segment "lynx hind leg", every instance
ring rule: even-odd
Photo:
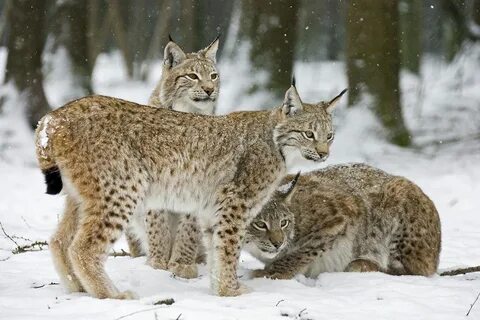
[[[148,240],[148,252],[147,263],[155,269],[168,270],[168,263],[169,261],[172,243],[172,231],[170,227],[170,212],[161,210],[148,210],[146,218],[146,228]]]
[[[79,220],[78,211],[78,206],[70,195],[66,195],[66,201],[63,215],[54,234],[50,240],[49,244],[49,248],[51,252],[54,265],[60,277],[60,281],[65,288],[70,292],[83,292],[84,290],[79,280],[75,274],[68,254],[68,249],[74,238],[77,228]]]
[[[196,261],[198,252],[201,245],[201,234],[195,217],[190,214],[181,217],[177,229],[168,268],[175,275],[186,279],[195,278],[198,276]]]
[[[108,252],[114,242],[119,238],[126,228],[133,214],[140,196],[138,192],[133,194],[128,192],[131,186],[127,187],[124,183],[118,185],[115,181],[105,181],[101,184],[98,179],[82,175],[76,182],[80,187],[78,191],[82,200],[79,209],[81,213],[77,232],[69,249],[69,256],[75,273],[81,282],[85,290],[94,297],[101,298],[130,299],[134,298],[134,294],[128,291],[124,292],[119,292],[105,271],[104,264],[108,256]],[[140,189],[140,185],[134,184],[135,189]],[[107,185],[111,187],[103,189]]]
[[[140,240],[133,233],[127,229],[126,234],[126,238],[129,249],[130,256],[133,257],[139,257],[143,255],[144,254],[142,249]]]
[[[249,292],[248,288],[240,284],[237,278],[237,269],[242,243],[245,235],[248,211],[247,206],[242,200],[232,197],[228,197],[223,200],[221,209],[217,214],[216,221],[211,230],[211,241],[206,249],[210,265],[211,289],[214,294],[221,296],[237,296],[241,294]]]
[[[398,178],[388,183],[385,190],[386,197],[394,199],[399,204],[390,210],[395,209],[399,216],[399,221],[400,225],[392,242],[391,256],[389,268],[389,273],[394,274],[405,274],[429,276],[436,273],[438,265],[441,246],[441,231],[438,213],[432,201],[423,193],[419,187],[406,179],[402,178]]]

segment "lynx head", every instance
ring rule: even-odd
[[[288,206],[300,173],[299,173],[291,180],[286,184],[279,187],[274,194],[269,202],[267,202],[258,215],[253,220],[247,229],[245,241],[245,249],[253,255],[262,260],[272,259],[280,253],[294,237],[294,214],[289,210]]]
[[[162,76],[160,89],[160,104],[165,107],[180,111],[201,113],[204,114],[213,114],[216,102],[219,92],[219,75],[216,68],[216,54],[218,47],[219,41],[218,36],[212,43],[205,48],[197,52],[191,53],[185,53],[171,38],[165,49]]]
[[[325,161],[329,154],[329,148],[334,138],[334,134],[331,115],[341,97],[347,90],[343,90],[340,94],[328,102],[322,101],[315,104],[302,103],[294,83],[287,91],[282,106],[274,110],[279,118],[279,121],[275,129],[274,136],[275,141],[284,154],[284,147],[293,147],[299,150],[304,158],[308,160],[319,161]]]

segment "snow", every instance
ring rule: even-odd
[[[51,116],[50,115],[46,115],[41,122],[41,124],[38,124],[43,126],[41,131],[39,133],[40,140],[39,143],[42,148],[46,148],[48,145],[49,138],[47,133],[47,129],[50,121],[51,120]]]
[[[48,250],[18,254],[10,252],[17,246],[0,231],[0,318],[6,319],[303,319],[463,319],[480,290],[480,273],[451,277],[391,276],[379,273],[360,274],[346,273],[321,274],[318,279],[307,279],[301,275],[292,280],[247,279],[248,270],[261,267],[261,263],[246,253],[242,254],[239,275],[252,292],[238,297],[223,298],[210,295],[206,266],[201,266],[199,279],[185,280],[172,277],[169,272],[154,270],[145,264],[145,258],[109,257],[106,267],[115,284],[122,290],[131,289],[141,297],[137,301],[98,300],[81,293],[67,294],[59,284]],[[405,176],[418,184],[437,206],[442,222],[442,250],[439,271],[480,264],[479,246],[480,242],[480,173],[479,104],[480,100],[479,47],[465,47],[463,52],[450,67],[432,58],[425,59],[420,78],[407,73],[401,74],[406,123],[414,136],[415,148],[403,149],[389,144],[382,138],[382,129],[368,108],[368,100],[362,101],[357,108],[347,109],[344,97],[334,115],[337,130],[329,159],[319,167],[331,164],[362,161],[392,173]],[[15,107],[14,96],[0,119],[0,226],[20,245],[47,240],[53,232],[63,207],[64,196],[46,196],[43,178],[35,163],[32,135],[23,119],[23,111]],[[245,52],[239,51],[241,56],[220,62],[222,88],[219,108],[222,113],[243,109],[254,109],[273,105],[268,94],[245,95],[246,88],[253,81],[261,81],[263,76],[250,74]],[[94,88],[98,93],[110,95],[145,103],[160,74],[160,62],[154,65],[146,83],[127,80],[119,54],[101,56],[94,74]],[[297,86],[303,101],[329,100],[346,87],[345,66],[339,62],[296,64]],[[57,107],[66,102],[65,84],[60,77],[47,77],[46,89],[49,100]],[[289,160],[292,172],[312,170],[315,166],[297,157]],[[472,308],[469,319],[480,319],[480,303]],[[154,305],[158,301],[173,297],[173,305]],[[114,246],[116,251],[127,247],[124,239]],[[4,58],[4,52],[0,51],[0,63]]]

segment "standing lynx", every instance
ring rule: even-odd
[[[214,114],[216,102],[219,92],[220,81],[216,66],[216,55],[219,41],[217,37],[209,46],[195,53],[186,53],[171,39],[165,48],[162,75],[160,80],[149,100],[148,104],[156,107],[203,114]],[[126,234],[131,256],[135,257],[147,252],[147,261],[153,267],[159,269],[168,269],[178,276],[188,278],[197,277],[197,268],[195,262],[198,252],[198,245],[192,245],[190,240],[193,236],[196,243],[200,242],[200,238],[194,235],[200,235],[194,214],[181,216],[175,213],[162,210],[151,210],[146,217],[146,231],[134,230],[127,229]],[[137,224],[131,224],[130,228],[135,228]]]
[[[435,273],[438,265],[440,250],[441,236],[439,216],[433,203],[415,184],[404,178],[390,175],[382,171],[363,164],[333,166],[306,174],[296,178],[286,177],[283,182],[293,181],[285,192],[276,192],[261,212],[253,221],[247,231],[245,248],[255,256],[266,263],[265,269],[254,271],[254,276],[265,276],[273,278],[288,279],[300,272],[310,277],[316,277],[323,272],[350,271],[380,271],[391,274],[431,275]]]
[[[210,273],[210,286],[214,294],[222,296],[236,296],[247,290],[238,282],[236,274],[239,254],[247,225],[267,201],[286,172],[284,154],[289,146],[299,150],[305,158],[315,161],[324,161],[329,153],[328,137],[332,132],[331,113],[341,94],[328,103],[303,104],[294,86],[287,91],[282,106],[267,111],[239,112],[219,117],[202,115],[140,105],[111,97],[95,96],[76,100],[46,115],[41,121],[36,131],[36,148],[39,165],[45,176],[48,194],[56,194],[64,190],[81,214],[63,216],[51,247],[55,265],[62,282],[72,291],[86,291],[97,298],[133,298],[134,294],[128,291],[120,292],[111,281],[104,269],[105,260],[111,246],[131,223],[142,225],[147,211],[154,210],[171,210],[176,212],[196,214],[203,232]]]

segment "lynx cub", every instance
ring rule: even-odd
[[[141,227],[145,220],[145,212],[152,210],[170,210],[183,213],[195,213],[203,232],[210,273],[210,286],[214,294],[222,296],[236,296],[247,290],[238,283],[236,272],[239,254],[247,225],[268,200],[286,172],[284,154],[289,146],[298,149],[306,159],[322,161],[329,155],[328,139],[332,131],[330,114],[341,94],[328,103],[303,104],[293,85],[287,92],[282,106],[267,111],[239,112],[219,117],[201,115],[145,106],[115,98],[99,96],[88,97],[73,101],[43,117],[36,131],[36,148],[39,165],[45,176],[48,194],[56,194],[63,190],[69,195],[71,203],[81,214],[63,216],[58,229],[52,240],[51,248],[56,268],[63,283],[72,291],[86,291],[97,298],[133,298],[134,294],[128,291],[120,292],[114,285],[104,270],[104,263],[109,249],[127,227],[133,223]]]
[[[435,273],[438,265],[440,250],[441,236],[439,216],[433,203],[416,185],[405,178],[391,175],[363,164],[333,166],[303,175],[292,180],[292,176],[286,177],[283,182],[293,181],[285,192],[276,192],[272,198],[247,229],[245,249],[266,263],[265,269],[254,271],[253,275],[259,277],[265,276],[273,278],[288,279],[299,273],[316,278],[321,272],[350,271],[380,271],[391,274],[431,275]]]
[[[148,104],[157,107],[167,108],[179,111],[207,114],[214,114],[216,102],[219,92],[220,81],[216,66],[216,57],[219,41],[218,36],[209,46],[195,53],[185,53],[171,38],[164,51],[164,61],[161,79],[150,97]],[[179,216],[175,213],[161,210],[147,212],[146,221],[146,232],[131,230],[127,229],[126,235],[131,256],[135,257],[147,253],[148,257],[147,262],[154,268],[172,271],[175,275],[186,278],[197,277],[197,271],[196,260],[199,247],[191,241],[192,237],[196,244],[200,242],[198,227],[194,215]]]

